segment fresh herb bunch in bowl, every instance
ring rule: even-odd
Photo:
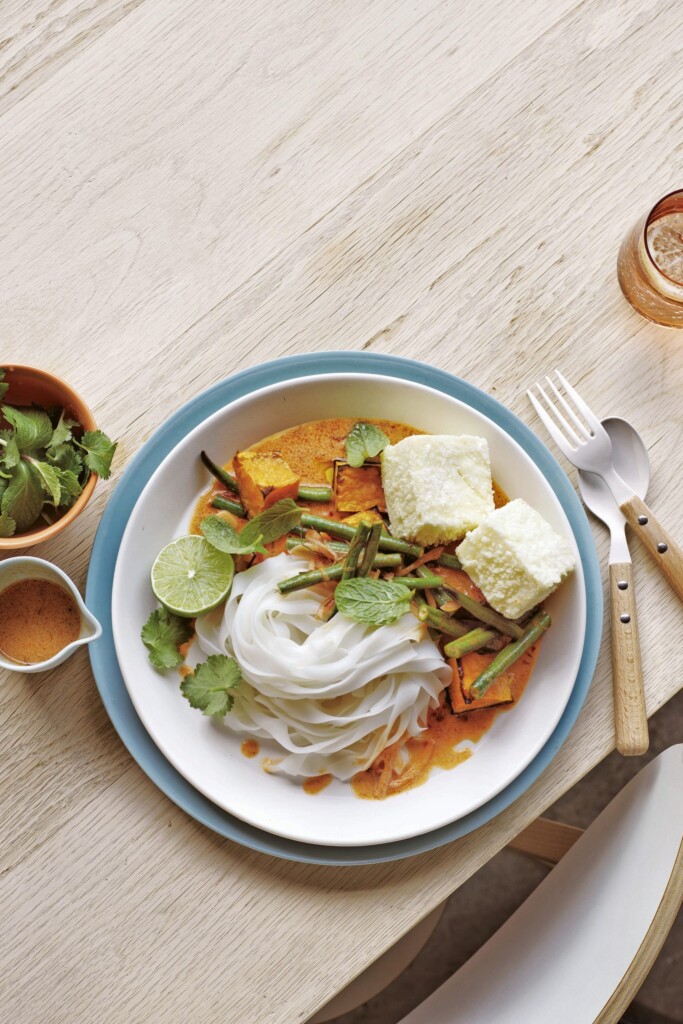
[[[97,426],[90,411],[78,394],[60,379],[44,371],[25,366],[0,365],[0,552],[24,548],[51,538],[67,526],[82,511],[94,490],[98,475],[106,479],[110,474],[111,462],[116,446]]]

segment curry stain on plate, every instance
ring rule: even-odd
[[[333,780],[333,776],[328,773],[308,778],[304,781],[303,786],[304,791],[310,795],[316,795],[327,787]]]

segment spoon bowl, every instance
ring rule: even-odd
[[[617,472],[633,489],[634,494],[643,499],[647,493],[650,477],[650,467],[648,454],[643,440],[637,429],[625,419],[617,417],[604,418],[602,424],[611,438],[613,462]],[[624,526],[626,521],[619,509],[611,492],[603,479],[595,474],[580,470],[578,474],[579,488],[584,502],[590,511],[610,527],[610,520],[617,524]]]

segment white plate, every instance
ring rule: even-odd
[[[115,570],[112,600],[112,619],[117,658],[132,702],[147,731],[167,759],[198,790],[223,809],[263,830],[301,842],[334,846],[365,846],[400,840],[422,834],[464,816],[492,798],[522,772],[550,737],[571,695],[580,662],[585,629],[585,589],[580,559],[568,520],[549,483],[520,446],[499,427],[472,407],[435,390],[395,378],[358,374],[328,374],[282,382],[235,401],[193,430],[163,461],[141,494],[123,535]],[[139,631],[156,604],[149,585],[150,568],[159,550],[173,538],[186,533],[195,501],[212,482],[198,457],[202,448],[221,460],[271,434],[303,422],[337,416],[399,420],[431,433],[474,433],[489,440],[494,478],[510,497],[523,497],[569,540],[577,559],[577,572],[545,603],[554,620],[520,705],[497,718],[465,763],[449,771],[433,770],[427,784],[378,802],[358,799],[349,785],[335,781],[315,797],[304,793],[301,783],[263,772],[262,756],[277,756],[277,749],[261,742],[261,754],[250,761],[240,753],[241,736],[192,709],[180,693],[178,673],[158,674],[149,664]]]

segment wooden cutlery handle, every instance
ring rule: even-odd
[[[620,753],[627,756],[640,755],[647,751],[649,743],[648,726],[644,694],[631,562],[611,564],[609,568],[611,611],[611,634],[616,746]]]
[[[679,597],[683,600],[683,551],[667,533],[645,503],[636,495],[621,505],[621,510],[632,528]]]

